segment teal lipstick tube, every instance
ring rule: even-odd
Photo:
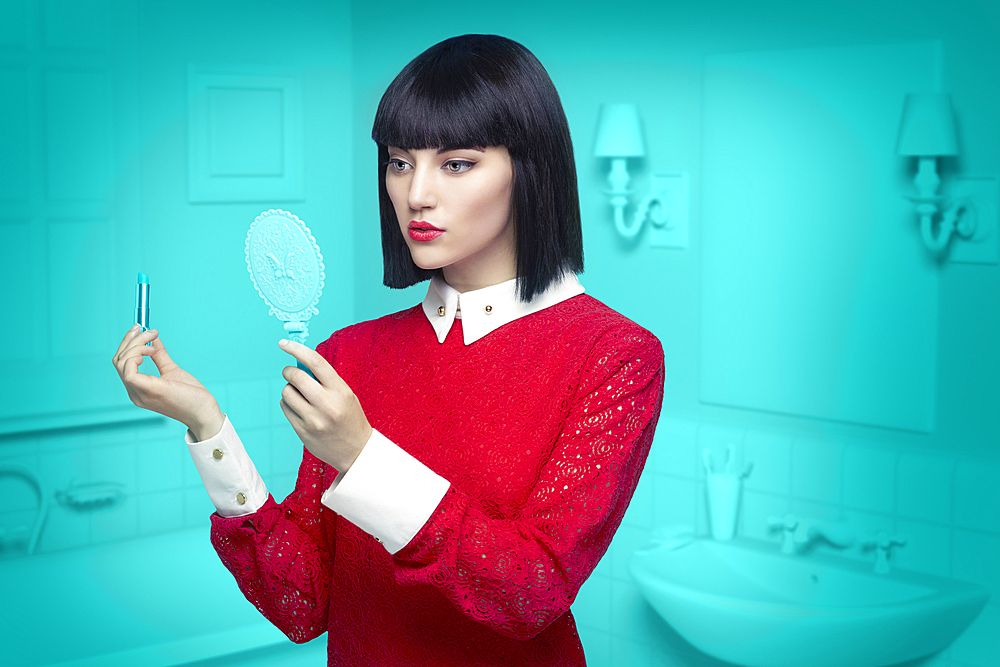
[[[136,290],[135,323],[140,324],[140,332],[148,331],[149,327],[149,277],[145,274],[139,271],[137,281]],[[151,346],[151,343],[146,344]]]

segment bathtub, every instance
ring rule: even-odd
[[[210,665],[266,665],[281,652],[280,664],[301,664],[291,656],[300,655],[302,665],[325,665],[325,635],[303,646],[293,644],[248,602],[214,552],[205,527],[59,553],[37,555],[0,562],[0,662],[5,667],[166,667],[200,660],[199,667]]]

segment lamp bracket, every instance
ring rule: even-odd
[[[960,208],[956,224],[956,237],[951,244],[947,258],[952,262],[984,264],[1000,264],[1000,186],[1000,178],[996,175],[959,175],[949,179],[948,196],[950,210]]]

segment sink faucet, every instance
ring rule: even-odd
[[[795,533],[794,540],[801,548],[805,548],[815,540],[821,538],[833,545],[842,549],[849,547],[855,543],[857,537],[854,527],[847,521],[824,521],[816,519],[806,519],[799,522]]]
[[[794,532],[799,523],[795,516],[789,513],[783,517],[773,516],[768,517],[768,523],[772,530],[778,527],[784,530],[784,537],[781,552],[787,554],[791,554],[795,552],[795,547],[793,539]]]
[[[896,546],[904,546],[908,539],[900,535],[891,537],[884,531],[880,531],[876,537],[868,539],[864,542],[864,546],[868,548],[877,548],[876,563],[875,562],[874,572],[880,574],[886,574],[890,572],[888,560],[890,550]]]
[[[852,525],[845,521],[841,522],[825,521],[814,519],[807,519],[799,520],[792,514],[788,514],[783,517],[772,516],[768,518],[768,522],[772,529],[780,527],[784,530],[784,538],[781,551],[787,554],[792,554],[805,548],[815,540],[821,538],[837,547],[846,548],[854,544],[857,536]]]

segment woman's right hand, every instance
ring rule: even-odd
[[[133,403],[142,408],[167,416],[188,426],[197,442],[208,439],[220,431],[225,419],[214,397],[201,383],[171,360],[158,336],[158,331],[154,328],[142,333],[136,324],[124,337],[112,361]],[[146,356],[150,356],[159,371],[160,377],[139,373],[138,368]]]

